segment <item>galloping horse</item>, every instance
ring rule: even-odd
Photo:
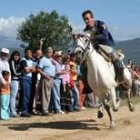
[[[119,107],[120,102],[121,101],[116,99],[116,93],[115,89],[119,84],[115,79],[116,75],[114,67],[115,66],[111,63],[113,62],[107,62],[103,57],[103,56],[98,53],[94,48],[94,47],[91,42],[89,33],[85,33],[81,34],[78,34],[76,39],[75,40],[75,50],[74,50],[77,57],[80,58],[86,59],[88,72],[87,74],[88,80],[89,85],[91,88],[95,93],[101,102],[103,103],[104,107],[108,114],[110,119],[110,128],[111,130],[115,129],[114,117],[113,117],[109,104],[107,99],[106,101],[106,93],[110,95],[112,97],[113,109],[115,111],[117,111]],[[128,97],[128,102],[129,108],[132,112],[134,110],[133,105],[130,99],[130,89],[132,85],[132,80],[131,75],[127,68],[125,68],[124,71],[124,78],[127,82],[127,87],[129,87],[127,91]]]

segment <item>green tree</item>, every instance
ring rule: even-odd
[[[41,38],[45,38],[44,44],[43,47],[44,48],[51,45],[52,46],[57,50],[61,49],[62,50],[67,50],[68,47],[70,42],[71,38],[68,31],[68,20],[66,16],[59,16],[59,14],[55,11],[53,11],[50,13],[42,11],[40,11],[39,14],[35,15],[31,14],[18,28],[18,33],[17,35],[19,40],[21,40],[24,42],[29,44],[29,46],[34,48],[37,47]]]

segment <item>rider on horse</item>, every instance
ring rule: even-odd
[[[114,65],[117,75],[119,79],[123,79],[123,73],[124,65],[122,61],[119,57],[118,52],[111,48],[111,46],[115,46],[113,45],[115,44],[113,39],[110,33],[107,28],[106,24],[104,22],[97,20],[99,21],[96,21],[94,20],[94,16],[92,12],[89,10],[87,10],[82,13],[82,15],[83,19],[86,25],[85,30],[84,28],[84,32],[89,32],[91,35],[91,40],[93,44],[93,45],[97,51],[105,53],[108,57],[111,57],[112,62]]]

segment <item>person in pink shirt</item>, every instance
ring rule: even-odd
[[[67,72],[64,74],[63,73],[62,80],[61,97],[61,107],[63,111],[72,111],[72,103],[71,94],[71,90],[74,86],[74,83],[72,77],[70,73],[70,66],[69,64],[65,64],[64,66],[64,70]]]
[[[63,91],[66,92],[66,85],[70,83],[70,66],[69,65],[65,65],[65,69],[66,73],[64,75],[63,73],[62,79]]]

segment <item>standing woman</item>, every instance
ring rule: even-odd
[[[17,116],[16,107],[16,97],[18,92],[19,86],[19,78],[21,74],[20,69],[20,53],[18,51],[14,51],[11,55],[9,62],[10,66],[11,74],[11,85],[10,89],[11,87],[10,102],[10,115],[11,117],[15,117]]]

